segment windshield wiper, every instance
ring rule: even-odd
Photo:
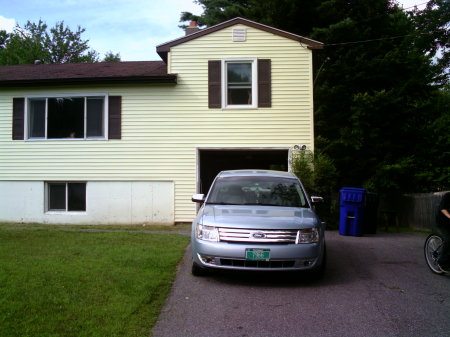
[[[204,204],[213,205],[243,205],[241,204],[231,203],[223,202],[207,202]]]
[[[276,204],[262,203],[244,203],[241,205],[247,205],[262,206],[277,206]]]

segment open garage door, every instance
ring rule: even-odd
[[[207,193],[215,177],[219,172],[224,170],[245,169],[264,169],[288,171],[288,159],[289,149],[199,149],[199,170],[198,193]]]

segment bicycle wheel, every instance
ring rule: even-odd
[[[427,238],[425,242],[424,249],[425,258],[428,266],[433,273],[439,274],[443,274],[437,263],[440,253],[440,249],[442,245],[442,237],[436,234],[430,234]]]

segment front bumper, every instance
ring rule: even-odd
[[[271,244],[249,243],[211,242],[192,238],[192,247],[193,261],[198,265],[202,267],[223,269],[242,270],[277,271],[282,270],[305,270],[317,268],[322,264],[324,252],[324,243],[323,238],[319,243],[303,244]],[[270,249],[270,258],[266,261],[254,261],[246,259],[246,249]]]

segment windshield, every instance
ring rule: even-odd
[[[304,193],[298,181],[294,179],[275,177],[260,177],[237,176],[233,177],[226,177],[218,178],[212,187],[206,203],[211,204],[238,205],[259,205],[274,206],[297,207],[309,207]]]

